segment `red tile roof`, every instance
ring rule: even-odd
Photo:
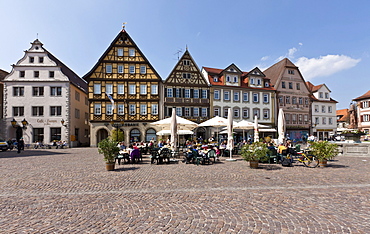
[[[348,122],[349,118],[349,116],[348,109],[340,109],[342,110],[337,110],[336,113],[337,117],[341,117],[336,121],[341,122]]]
[[[370,98],[370,90],[368,91],[364,94],[363,95],[358,97],[352,100],[357,101]]]

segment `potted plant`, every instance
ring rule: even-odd
[[[106,161],[106,168],[109,172],[110,171],[114,170],[115,162],[115,158],[118,153],[119,153],[120,149],[117,145],[118,143],[110,138],[107,138],[98,143],[98,152],[104,156],[104,161]]]
[[[247,144],[242,147],[241,151],[241,155],[243,159],[250,162],[250,167],[253,168],[258,168],[258,165],[259,161],[263,161],[268,159],[268,153],[269,149],[268,149],[266,144],[262,142],[254,142],[251,144]]]
[[[314,155],[319,159],[319,163],[320,167],[324,167],[327,165],[327,161],[333,158],[338,155],[339,150],[337,144],[328,142],[329,141],[319,141],[317,142],[312,142],[310,148],[310,154]]]

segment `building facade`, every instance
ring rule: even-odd
[[[282,108],[285,115],[287,138],[297,141],[303,141],[307,138],[311,131],[311,109],[310,96],[311,94],[298,67],[293,64],[289,59],[285,58],[264,71],[264,74],[271,79],[272,84],[276,90],[276,109]],[[274,119],[277,119],[277,113],[275,112]]]
[[[167,78],[164,82],[164,117],[166,118],[171,116],[173,107],[176,109],[176,115],[180,116],[197,123],[203,122],[209,119],[210,113],[210,88],[207,81],[206,81],[197,65],[187,49],[181,57]],[[195,131],[195,136],[205,138],[205,128],[199,126]]]
[[[307,86],[312,93],[311,100],[312,105],[311,109],[312,117],[312,134],[319,140],[326,140],[334,137],[337,133],[337,128],[336,107],[337,101],[331,98],[331,92],[325,84],[315,86],[310,82],[306,82]]]
[[[207,67],[203,67],[202,72],[207,79],[211,87],[211,117],[218,116],[227,118],[229,107],[233,112],[233,117],[236,122],[243,120],[254,122],[255,115],[257,116],[259,123],[273,127],[275,124],[274,118],[275,112],[275,90],[270,83],[270,79],[265,76],[257,67],[248,72],[241,71],[235,64],[232,64],[224,69],[211,68]],[[218,129],[211,129],[211,135]]]
[[[159,75],[126,31],[122,29],[95,65],[83,78],[88,81],[88,89],[90,129],[91,146],[96,146],[102,140],[112,134],[113,130],[123,132],[125,142],[136,141],[147,141],[156,137],[156,129],[147,124],[158,120],[163,117],[163,104],[161,100],[162,81]]]
[[[66,141],[70,147],[82,145],[89,145],[89,127],[87,119],[88,115],[87,94],[87,83],[48,51],[44,48],[42,43],[37,39],[31,43],[31,48],[26,51],[24,56],[14,65],[10,74],[4,78],[4,114],[6,134],[8,138],[16,138],[16,129],[10,124],[13,119],[17,121],[17,125],[23,127],[20,123],[25,119],[28,123],[25,129],[23,129],[23,136],[26,144],[37,142],[42,142],[48,144],[53,141]]]
[[[6,127],[4,117],[4,109],[3,111],[4,105],[4,85],[3,81],[4,79],[9,73],[1,69],[0,70],[0,139],[6,139],[5,130]]]
[[[356,102],[357,109],[356,107],[357,117],[357,125],[358,129],[367,133],[368,136],[370,133],[370,91],[369,91],[364,94],[352,100]]]

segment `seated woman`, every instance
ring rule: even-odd
[[[188,151],[187,153],[186,151],[185,157],[183,161],[183,162],[187,164],[188,163],[190,163],[194,161],[194,159],[198,153],[197,154],[197,150],[192,147],[190,147]]]

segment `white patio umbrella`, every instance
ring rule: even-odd
[[[170,128],[171,132],[171,137],[170,141],[171,147],[175,152],[177,149],[177,138],[178,134],[177,131],[177,126],[176,111],[174,107],[173,109],[171,119],[171,124]]]
[[[282,108],[279,109],[278,120],[278,142],[279,144],[283,143],[285,136],[285,118],[284,113]]]
[[[235,159],[232,159],[232,151],[234,147],[233,132],[233,114],[231,110],[231,108],[229,108],[228,111],[227,131],[228,135],[227,146],[226,148],[228,149],[230,153],[230,158],[226,160],[228,161],[235,161]]]
[[[258,142],[259,140],[259,136],[258,127],[259,127],[258,123],[258,119],[257,115],[255,115],[254,124],[254,142]]]
[[[227,126],[228,122],[229,121],[225,118],[218,116],[216,116],[198,125],[201,126],[209,126],[216,127],[217,129],[217,134],[216,138],[218,142],[218,137],[219,127],[226,126]]]
[[[178,130],[177,133],[177,135],[193,135],[194,133],[193,131],[189,130]],[[162,130],[160,131],[159,131],[155,134],[158,135],[171,135],[171,130]]]
[[[177,128],[179,130],[192,130],[198,126],[198,124],[189,120],[183,118],[178,116],[176,116]],[[162,127],[162,130],[169,130],[171,125],[172,119],[172,117],[168,117],[170,118],[163,119],[149,124],[154,125],[160,127]]]
[[[252,122],[244,120],[238,122],[234,125],[234,129],[239,129],[243,130],[243,140],[245,140],[245,135],[244,130],[250,130],[255,128],[255,124]],[[268,126],[260,124],[258,124],[258,128],[268,128]]]

